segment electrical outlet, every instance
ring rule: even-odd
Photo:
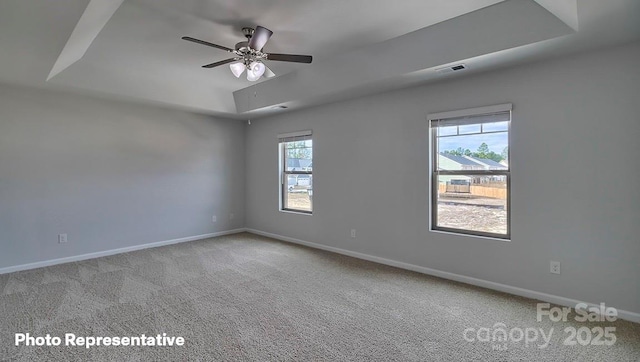
[[[351,238],[356,238],[356,229],[351,229]]]
[[[68,234],[59,234],[58,238],[58,242],[61,243],[67,243],[68,240],[67,235]]]
[[[560,274],[560,262],[552,261],[550,261],[550,273],[555,274]]]
[[[229,220],[233,220],[235,216],[232,212],[229,216]]]
[[[212,223],[216,223],[217,221],[217,217],[218,216],[214,215],[212,217]]]

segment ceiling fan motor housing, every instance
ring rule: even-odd
[[[236,60],[241,60],[249,69],[251,63],[264,59],[262,52],[251,48],[249,45],[249,42],[254,35],[255,29],[250,27],[243,27],[242,30],[243,34],[247,39],[247,41],[238,42],[235,46],[236,53],[241,57]]]
[[[235,50],[238,51],[248,50],[249,48],[248,41],[242,41],[244,42],[240,42],[235,45]]]

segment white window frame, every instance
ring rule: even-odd
[[[289,175],[308,175],[313,178],[313,167],[311,170],[287,171],[287,161],[286,157],[285,144],[289,142],[303,141],[308,140],[313,140],[311,130],[304,130],[302,131],[278,134],[279,158],[279,178],[280,182],[279,203],[279,210],[283,212],[298,213],[309,215],[313,215],[313,202],[311,202],[311,210],[306,210],[289,208],[285,208],[286,203],[285,201],[288,191],[288,179]],[[312,193],[308,196],[312,197]]]
[[[430,138],[431,142],[430,153],[430,172],[431,176],[430,189],[431,201],[430,205],[431,217],[431,231],[440,231],[473,236],[494,238],[506,241],[511,240],[511,139],[512,103],[496,105],[428,114]],[[439,175],[471,175],[494,176],[505,176],[507,189],[506,210],[507,217],[506,234],[493,233],[466,229],[462,229],[438,226],[438,201]],[[490,119],[492,115],[504,114],[508,112],[508,126],[507,130],[508,142],[507,157],[509,161],[506,170],[438,170],[438,154],[439,150],[437,129],[448,121],[458,121],[463,125],[465,118],[469,119],[469,124],[490,123],[489,119],[483,122],[480,117],[485,116]]]

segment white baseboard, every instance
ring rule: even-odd
[[[245,227],[231,230],[193,236],[156,242],[103,251],[67,257],[31,263],[7,267],[0,268],[0,274],[15,272],[66,263],[79,261],[113,255],[128,252],[150,248],[192,241],[232,234],[238,233],[246,231]]]
[[[336,253],[374,262],[417,272],[446,279],[460,282],[525,297],[568,307],[574,307],[579,303],[585,303],[591,306],[598,307],[598,304],[588,303],[573,299],[530,290],[480,279],[434,269],[424,267],[379,257],[320,244],[253,229],[247,227],[246,231],[251,233],[276,239]],[[633,312],[617,309],[618,317],[622,319],[637,323],[640,323],[640,313]]]

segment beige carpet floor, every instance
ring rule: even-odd
[[[47,360],[148,361],[173,360],[232,361],[488,361],[492,360],[565,361],[640,361],[640,325],[624,321],[592,323],[536,321],[536,301],[462,284],[335,254],[244,233],[14,273],[0,275],[0,360],[43,361]],[[14,346],[14,333],[29,333],[33,336],[61,336],[69,332],[81,336],[129,336],[166,334],[185,337],[184,347],[40,347]],[[504,323],[508,331],[517,328],[555,329],[547,348],[540,349],[543,340],[526,345],[524,341],[501,343],[465,340],[465,329],[494,328],[497,323]],[[564,328],[615,327],[616,343],[611,346],[566,346],[562,343],[568,336]],[[476,332],[467,332],[467,338],[478,338]]]

